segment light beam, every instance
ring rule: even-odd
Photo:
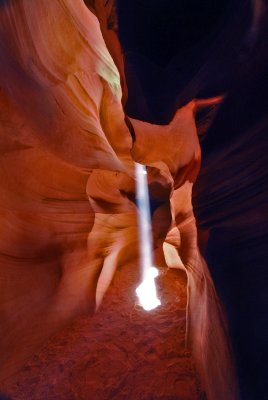
[[[138,216],[140,253],[142,272],[142,282],[135,291],[139,299],[140,304],[147,312],[159,306],[161,303],[157,296],[157,293],[155,283],[155,279],[158,275],[158,270],[153,266],[152,245],[151,219],[150,214],[150,208],[148,188],[147,175],[146,167],[136,162],[135,166],[137,202],[139,211]]]

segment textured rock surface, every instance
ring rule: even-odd
[[[5,387],[5,391],[13,398],[19,400],[33,399],[38,400],[73,399],[131,399],[158,400],[162,399],[199,400],[204,399],[194,368],[190,353],[185,350],[185,311],[187,299],[185,274],[181,271],[162,269],[158,281],[158,288],[163,306],[149,314],[136,305],[135,290],[139,280],[137,264],[124,264],[120,268],[112,285],[109,290],[99,311],[94,317],[80,317],[50,340],[26,365],[17,378],[17,383]]]
[[[93,310],[95,303],[95,292],[99,269],[89,267],[96,250],[88,245],[88,235],[98,222],[99,218],[95,218],[95,211],[88,200],[86,186],[93,168],[115,171],[127,170],[130,158],[131,137],[125,125],[120,99],[121,95],[119,75],[104,43],[97,19],[86,7],[82,1],[53,2],[37,1],[33,4],[28,0],[1,4],[0,13],[1,107],[1,206],[0,260],[1,264],[1,377],[7,376],[14,372],[39,344],[59,327],[75,315]],[[115,141],[115,135],[120,135],[120,143]],[[126,208],[117,211],[122,214]],[[128,225],[132,224],[126,216]]]
[[[205,233],[207,244],[205,255],[218,291],[227,311],[230,324],[232,341],[238,368],[242,399],[267,399],[267,378],[266,369],[268,353],[268,331],[267,308],[268,304],[267,287],[267,271],[268,211],[267,204],[268,194],[267,157],[268,147],[267,132],[268,126],[267,115],[268,105],[267,98],[268,82],[266,73],[268,64],[267,53],[267,16],[266,14],[256,48],[243,72],[221,108],[218,115],[203,142],[203,164],[194,192],[194,204],[200,231]]]
[[[132,117],[144,119],[152,123],[165,122],[174,115],[179,105],[184,104],[194,96],[227,95],[209,132],[206,127],[213,121],[206,111],[197,113],[198,129],[202,143],[202,162],[200,174],[194,189],[194,210],[199,229],[198,236],[200,247],[207,260],[218,291],[227,311],[231,332],[232,343],[236,357],[242,400],[267,399],[267,377],[266,371],[268,344],[267,319],[267,228],[268,224],[267,201],[267,64],[267,1],[236,0],[216,3],[228,8],[221,21],[204,40],[197,40],[194,46],[183,51],[189,30],[189,24],[186,28],[171,26],[177,34],[168,36],[169,24],[165,17],[165,9],[177,9],[178,13],[168,11],[172,17],[179,15],[184,23],[184,1],[177,7],[178,2],[159,2],[162,9],[155,10],[151,2],[133,2],[131,14],[125,2],[119,1],[121,12],[122,40],[126,53],[126,74],[130,93],[127,109]],[[141,18],[148,36],[140,43],[140,27],[136,35],[135,19]],[[170,51],[170,47],[159,45],[163,36],[173,48],[169,61],[161,53]],[[160,39],[158,45],[152,46],[149,37],[156,35]],[[174,44],[174,36],[180,33],[181,37]],[[174,265],[181,265],[181,259],[173,260]]]

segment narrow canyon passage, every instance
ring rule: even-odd
[[[0,400],[205,400],[267,400],[268,318],[267,274],[268,210],[268,106],[268,4],[266,0],[229,0],[216,7],[211,0],[205,4],[200,0],[0,0]],[[147,310],[148,292],[153,292],[155,309],[147,313],[137,302],[136,291],[146,279],[140,242],[149,260],[148,270],[158,275],[156,279],[157,289],[143,291]],[[146,176],[151,212],[141,213],[135,170],[137,162]],[[152,233],[153,254],[147,242]]]
[[[162,306],[150,312],[146,312],[136,304],[135,288],[139,279],[137,265],[134,263],[123,266],[119,269],[99,311],[93,317],[87,316],[79,317],[70,325],[53,337],[30,359],[21,372],[14,376],[5,387],[5,391],[13,400],[79,400],[127,399],[132,400],[200,400],[205,398],[201,391],[191,355],[185,348],[185,311],[187,298],[186,287],[186,277],[183,271],[161,268],[157,283]]]

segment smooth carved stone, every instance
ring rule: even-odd
[[[91,266],[93,252],[88,243],[88,237],[95,223],[95,212],[88,200],[86,188],[92,169],[127,172],[133,162],[130,157],[131,137],[125,124],[121,101],[120,77],[103,39],[98,20],[86,7],[82,1],[23,1],[7,2],[0,7],[0,89],[1,199],[0,257],[1,351],[1,379],[14,373],[43,341],[74,316],[95,309],[97,279]],[[116,135],[120,136],[120,141],[116,140]]]

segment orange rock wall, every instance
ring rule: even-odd
[[[95,232],[103,211],[94,207],[94,196],[88,201],[91,191],[98,190],[97,171],[104,170],[101,184],[107,190],[106,184],[111,176],[110,187],[116,178],[117,172],[129,169],[132,162],[129,153],[131,138],[125,124],[120,100],[121,94],[119,75],[103,41],[97,18],[86,8],[82,1],[38,1],[23,1],[7,2],[0,7],[0,83],[1,119],[0,123],[1,151],[1,227],[0,239],[1,287],[0,291],[1,317],[1,376],[6,377],[15,371],[40,343],[59,327],[75,315],[94,309],[96,284],[103,257],[96,271],[92,266],[96,257],[97,247],[91,244],[97,239],[89,236],[90,231]],[[127,210],[132,211],[132,217],[126,217],[125,226],[135,225],[134,205],[117,198],[119,192],[115,191],[109,198],[104,214],[108,212],[119,214],[121,219]],[[112,222],[110,228],[117,225]]]
[[[136,138],[134,145],[127,126],[121,102],[122,92],[126,95],[122,66],[118,60],[114,62],[106,46],[113,48],[115,42],[109,40],[95,15],[87,9],[82,0],[35,0],[6,1],[0,8],[0,96],[1,184],[0,273],[1,339],[1,379],[6,378],[16,371],[40,344],[61,326],[79,314],[92,312],[100,303],[117,267],[137,256],[137,240],[135,194],[135,183],[133,173],[134,160],[147,165],[151,200],[157,204],[153,210],[152,220],[155,249],[170,268],[182,268],[188,276],[188,323],[187,338],[195,356],[198,369],[210,399],[235,399],[225,334],[222,326],[220,306],[206,266],[199,253],[191,200],[192,185],[198,174],[200,162],[200,151],[195,121],[196,104],[194,100],[178,111],[169,125],[159,126],[131,119]],[[220,354],[223,360],[221,367],[212,366],[212,360]],[[216,350],[210,343],[221,343]],[[213,323],[217,328],[211,329]]]

